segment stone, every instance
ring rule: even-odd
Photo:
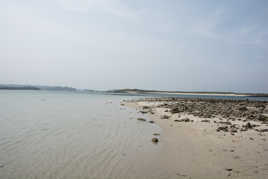
[[[153,121],[149,121],[149,123],[156,123]]]
[[[163,115],[162,114],[161,119],[169,119],[171,117],[167,115]]]
[[[155,137],[153,138],[152,139],[153,144],[154,143],[158,143],[159,141],[159,139]]]
[[[224,131],[224,132],[228,132],[228,126],[221,126],[217,128],[217,132]]]
[[[201,120],[201,122],[204,122],[209,123],[211,121],[209,120]]]
[[[248,110],[247,107],[243,106],[238,109],[240,111],[247,111]]]
[[[181,119],[185,122],[190,122],[190,119],[189,118],[188,118]]]
[[[257,129],[258,132],[268,132],[268,129]]]
[[[146,121],[146,119],[142,118],[137,118],[137,120],[142,121]]]
[[[155,133],[152,135],[156,136],[160,136],[160,134],[159,133]]]
[[[257,120],[262,121],[268,121],[268,117],[266,115],[260,114],[259,116],[258,114]]]

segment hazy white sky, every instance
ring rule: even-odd
[[[133,88],[172,90],[193,90],[259,92],[268,92],[268,0],[228,0],[224,1],[206,0],[131,0],[10,0],[6,1],[0,0],[0,83],[38,84],[49,85],[66,85],[81,88],[100,89]]]

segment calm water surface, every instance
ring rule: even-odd
[[[0,178],[20,179],[71,178],[150,178],[161,175],[159,172],[165,172],[149,166],[153,166],[154,160],[161,151],[161,144],[155,145],[151,143],[152,134],[161,131],[156,125],[142,122],[135,120],[138,116],[134,109],[128,109],[120,105],[120,100],[133,97],[129,97],[102,95],[38,91],[0,91]]]

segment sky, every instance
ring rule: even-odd
[[[227,0],[223,1],[207,0],[109,0],[10,0],[0,0],[0,83],[19,84],[64,85],[78,88],[101,89],[135,88],[165,90],[212,91],[262,92],[268,92],[268,0]]]

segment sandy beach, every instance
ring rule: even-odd
[[[174,174],[179,178],[222,178],[261,179],[268,178],[268,122],[267,118],[268,110],[268,106],[267,102],[231,101],[221,100],[181,99],[167,99],[149,99],[129,101],[122,102],[122,104],[132,108],[136,108],[138,112],[144,114],[143,120],[139,119],[145,126],[147,122],[156,123],[163,131],[158,134],[152,134],[152,138],[157,138],[156,145],[161,144],[162,155],[155,159],[155,164],[169,173]]]

